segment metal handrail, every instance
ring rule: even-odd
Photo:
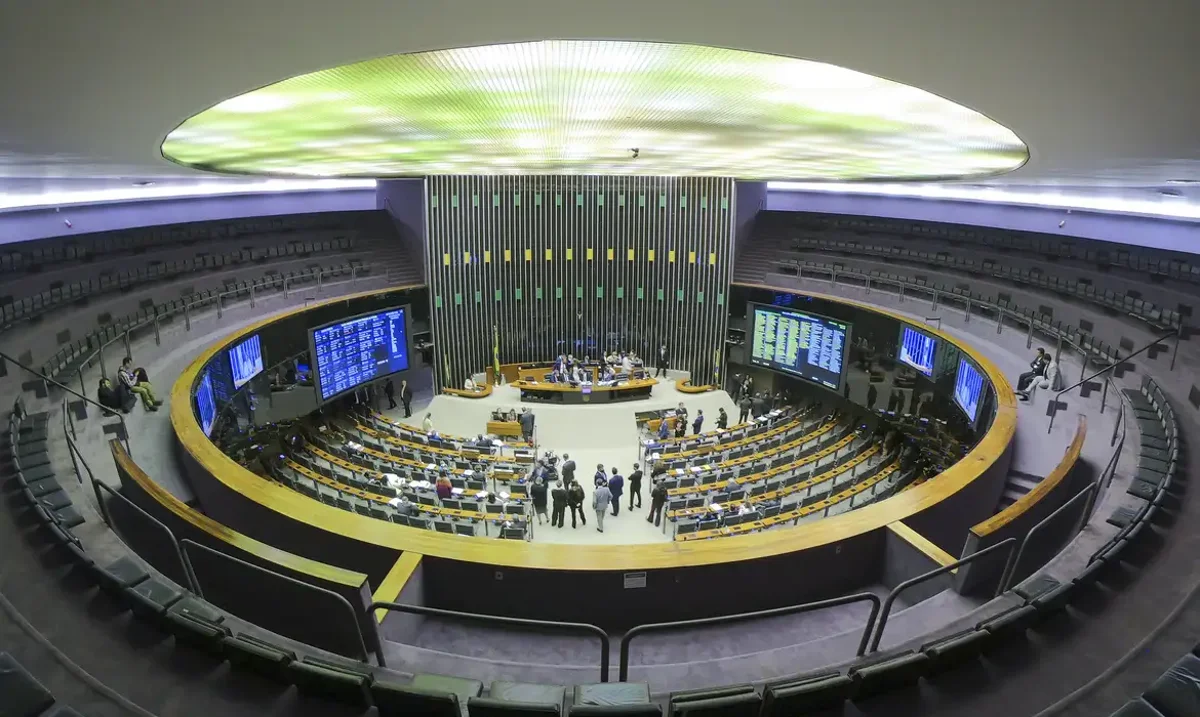
[[[1082,496],[1094,496],[1099,480],[1090,483],[1082,490],[1032,527],[1022,540],[1013,560],[1010,564],[1010,571],[1002,575],[999,593],[1011,587],[1010,583],[1018,571],[1021,559],[1031,537],[1077,501]],[[1073,533],[1081,530],[1090,509],[1090,502],[1083,512],[1083,518],[1078,527]]]
[[[1051,404],[1050,420],[1048,429],[1048,433],[1052,430],[1054,419],[1058,411],[1058,399],[1066,393],[1102,375],[1111,371],[1125,362],[1145,352],[1168,338],[1178,337],[1178,330],[1173,330],[1163,335],[1136,351],[1123,358],[1119,358],[1111,364],[1067,387],[1057,392]],[[1086,366],[1086,356],[1084,362]]]
[[[1013,550],[1016,545],[1016,537],[1010,537],[953,562],[902,582],[890,591],[884,602],[884,606],[880,615],[877,628],[871,641],[870,652],[877,650],[886,626],[891,609],[895,601],[901,593],[911,587],[970,563],[1003,547],[1008,548],[1005,566],[1001,578],[1008,573],[1014,555]],[[1003,584],[1000,582],[994,595],[999,595],[1002,591]]]
[[[87,403],[98,407],[101,411],[115,415],[120,420],[124,435],[123,441],[127,452],[132,456],[129,444],[129,433],[125,420],[118,411],[104,406],[98,402],[86,396],[23,364],[4,353],[0,351],[0,360],[5,360],[36,377],[40,379],[48,385],[56,386],[71,395],[78,397]]]
[[[708,625],[726,624],[761,618],[795,614],[860,602],[872,602],[872,607],[855,655],[860,657],[865,654],[867,642],[880,613],[880,601],[877,595],[864,592],[803,604],[737,614],[670,622],[638,625],[625,633],[620,644],[619,681],[623,682],[627,681],[629,664],[629,645],[633,638],[645,633],[668,631]]]
[[[180,542],[182,549],[182,553],[186,558],[189,545],[201,549],[217,556],[264,573],[271,575],[285,581],[331,597],[344,605],[355,626],[355,633],[360,644],[362,660],[366,661],[371,653],[367,649],[366,644],[358,618],[358,614],[345,597],[332,591],[279,573],[185,538]],[[195,594],[203,599],[204,595],[197,578],[194,590]],[[377,656],[382,667],[382,647]]]
[[[453,618],[486,623],[527,626],[584,632],[598,636],[601,644],[600,669],[600,682],[609,681],[610,638],[602,628],[592,624],[497,616],[381,601],[370,603],[366,613],[371,616],[377,609],[402,612],[411,614]],[[381,649],[379,657],[379,666],[386,667]]]
[[[110,529],[132,550],[131,544],[122,535],[112,520],[109,512],[100,494],[101,488],[110,495],[119,499],[156,525],[167,535],[179,561],[189,590],[200,596],[197,582],[190,561],[181,549],[179,542],[173,533],[167,526],[136,504],[130,499],[106,484],[97,480],[92,476],[91,481],[100,509],[103,519]]]

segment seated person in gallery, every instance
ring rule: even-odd
[[[1047,367],[1050,363],[1050,358],[1043,348],[1038,348],[1034,358],[1030,364],[1031,370],[1023,373],[1018,377],[1017,388],[1017,393],[1022,395],[1026,393],[1030,384],[1036,379],[1045,375]]]

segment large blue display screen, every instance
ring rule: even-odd
[[[932,376],[934,369],[934,362],[937,343],[936,339],[909,326],[901,326],[898,357],[900,361],[914,368],[927,376]]]
[[[850,325],[844,322],[789,309],[753,304],[753,325],[751,363],[798,376],[835,390],[841,385],[845,355],[849,342]]]
[[[201,427],[206,437],[211,434],[216,415],[216,406],[210,373],[207,369],[202,372],[196,395],[196,405]]]
[[[251,379],[263,371],[263,361],[259,334],[255,334],[244,341],[230,348],[228,352],[233,383],[235,390],[240,388]]]
[[[954,398],[959,407],[964,411],[971,422],[976,420],[983,392],[984,378],[977,368],[970,362],[965,359],[960,359],[957,371],[954,390]]]
[[[405,309],[400,308],[356,317],[314,329],[311,336],[316,381],[321,400],[326,400],[377,378],[409,369],[409,352]]]

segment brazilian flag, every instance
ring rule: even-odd
[[[499,353],[499,348],[498,327],[495,323],[493,326],[493,362],[494,376],[493,380],[495,385],[501,385],[501,373]]]

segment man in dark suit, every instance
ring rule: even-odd
[[[560,528],[564,528],[565,518],[565,513],[568,501],[568,493],[562,481],[557,481],[551,493],[552,504],[551,525]]]
[[[561,468],[562,479],[565,486],[569,487],[571,483],[575,480],[574,476],[576,468],[576,462],[570,459],[569,454],[564,453],[563,457],[564,462]]]
[[[664,343],[660,347],[656,355],[656,371],[653,377],[665,376],[669,364],[667,347]]]
[[[724,408],[720,407],[716,425],[718,429],[723,430],[727,429],[728,425],[728,416]]]
[[[397,404],[394,396],[395,392],[395,388],[392,380],[390,378],[386,380],[384,387],[384,393],[388,400],[389,404],[389,410],[397,408]]]
[[[607,486],[611,495],[611,502],[612,514],[614,517],[618,515],[621,502],[621,498],[623,493],[624,479],[619,473],[618,468],[614,466],[612,469],[612,476],[608,479]]]
[[[704,419],[702,410],[698,409],[696,416],[693,422],[693,431],[694,435],[699,435],[701,432]]]
[[[628,478],[629,492],[629,511],[634,510],[634,499],[636,498],[638,508],[642,506],[641,487],[641,482],[643,477],[643,473],[636,462],[633,466],[633,470]]]
[[[667,499],[668,493],[663,481],[660,480],[655,482],[650,494],[651,500],[651,508],[646,521],[652,522],[657,528],[660,524],[664,505]]]
[[[407,380],[402,380],[400,391],[400,400],[404,408],[404,417],[411,417],[411,409],[412,391],[408,384]]]
[[[594,486],[597,487],[603,484],[607,484],[608,480],[603,464],[598,464],[597,469],[594,475]]]

